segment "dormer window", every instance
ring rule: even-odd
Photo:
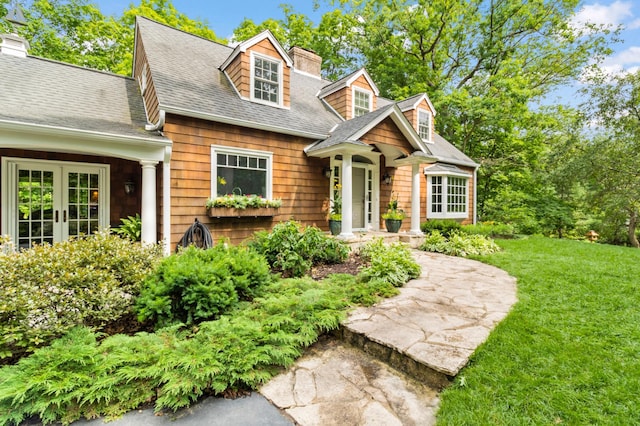
[[[252,73],[251,71],[252,100],[270,104],[281,105],[282,99],[282,62],[277,60],[256,54],[252,52],[251,57]]]
[[[419,108],[418,113],[418,122],[417,129],[418,133],[422,140],[427,141],[431,141],[431,113],[428,111]]]
[[[358,117],[368,113],[372,110],[371,105],[371,92],[357,88],[353,88],[353,118]]]

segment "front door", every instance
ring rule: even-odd
[[[354,167],[352,170],[353,181],[352,182],[352,202],[353,214],[352,225],[354,229],[365,229],[365,212],[366,202],[365,198],[366,194],[365,189],[365,175],[366,169]]]
[[[108,180],[109,166],[78,163],[69,163],[5,158],[2,163],[3,173],[3,206],[8,207],[2,211],[3,233],[9,234],[19,248],[29,248],[34,244],[51,243],[63,240],[72,236],[89,235],[108,225]]]

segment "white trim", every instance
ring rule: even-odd
[[[283,60],[251,51],[250,52],[250,101],[271,106],[284,107],[284,81]],[[273,102],[255,97],[255,63],[256,59],[261,59],[269,62],[278,64],[278,102]]]
[[[352,86],[351,103],[352,104],[351,113],[352,119],[357,117],[355,112],[356,110],[356,93],[358,92],[362,94],[366,94],[368,97],[369,105],[368,112],[371,112],[373,109],[373,92],[367,89],[357,86]]]
[[[223,70],[222,73],[224,74],[231,86],[238,96],[240,98],[244,100],[250,100],[249,98],[242,95],[238,90],[236,86],[231,79],[226,70]]]
[[[162,230],[164,255],[169,256],[171,253],[171,175],[171,163],[172,147],[165,147],[165,156],[163,162],[162,187],[162,209],[163,221]]]
[[[365,197],[367,193],[368,172],[372,171],[372,198],[370,202],[370,210],[367,204],[370,200],[365,200],[363,208],[364,222],[364,228],[353,228],[352,231],[365,231],[371,229],[380,229],[380,199],[379,156],[374,156],[371,163],[365,163],[352,161],[351,166],[352,174],[354,168],[359,168],[365,170]],[[333,189],[335,182],[335,167],[339,168],[341,174],[338,178],[340,184],[342,185],[344,181],[344,177],[342,174],[342,165],[343,161],[331,157],[330,161],[331,177],[329,180],[329,187],[330,201],[333,202]],[[371,222],[368,221],[368,214],[371,213]]]
[[[326,87],[336,84],[333,88],[325,93],[323,93],[324,88],[320,90],[316,96],[323,98],[328,96],[333,93],[347,87],[351,86],[353,82],[357,80],[360,76],[364,76],[368,83],[372,89],[376,96],[379,96],[379,90],[369,75],[365,68],[361,68],[361,69],[353,73],[351,77],[343,79],[345,81],[340,81],[328,84]]]
[[[60,211],[60,215],[65,217],[68,204],[68,183],[66,177],[66,172],[95,173],[99,175],[98,189],[99,193],[98,209],[98,228],[103,229],[109,227],[110,223],[110,165],[106,164],[47,160],[11,157],[3,157],[1,162],[2,166],[2,201],[3,209],[1,233],[10,235],[13,241],[18,245],[18,233],[16,215],[18,197],[17,190],[17,173],[20,165],[46,168],[54,172],[54,187],[57,194],[54,200],[54,209]],[[61,218],[57,225],[54,224],[54,242],[69,239],[68,222]]]
[[[138,77],[138,81],[142,97],[143,96],[144,96],[146,91],[148,87],[148,67],[147,62],[144,62],[142,68],[140,75]]]
[[[433,114],[428,110],[423,108],[419,108],[416,110],[417,116],[416,131],[423,141],[427,143],[434,143],[433,132]],[[420,114],[423,113],[428,117],[428,138],[423,138],[420,134]]]
[[[217,190],[217,153],[232,154],[236,154],[264,158],[267,160],[265,198],[271,200],[273,196],[273,192],[272,188],[273,184],[273,153],[268,151],[264,151],[218,145],[211,145],[211,197],[214,198],[218,197]]]
[[[411,105],[401,110],[404,112],[410,110],[417,109],[420,103],[424,100],[426,101],[433,114],[434,117],[437,113],[432,103],[426,93],[422,93],[417,99],[418,100]],[[399,101],[399,103],[405,102],[403,101]],[[411,98],[407,98],[406,100]]]
[[[464,219],[468,218],[469,206],[469,186],[470,176],[465,176],[458,174],[439,173],[437,174],[427,174],[427,210],[426,215],[427,219]],[[448,212],[448,190],[449,186],[448,181],[449,177],[463,179],[466,181],[465,200],[465,212]],[[432,177],[442,177],[442,202],[442,212],[432,212]]]
[[[288,67],[293,67],[293,62],[290,57],[270,31],[268,29],[237,45],[227,59],[221,64],[220,69],[223,70],[236,58],[239,53],[245,53],[248,49],[250,47],[260,42],[265,39],[268,39],[275,48]]]
[[[0,120],[0,147],[5,148],[30,149],[44,151],[69,152],[94,155],[101,155],[138,161],[143,159],[152,160],[162,160],[165,147],[173,145],[169,139],[163,140],[151,138],[118,135],[114,134],[44,125],[28,124],[10,121]],[[97,141],[92,145],[91,141]]]

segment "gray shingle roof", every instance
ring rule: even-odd
[[[152,134],[144,130],[146,122],[143,103],[135,81],[130,78],[34,57],[23,58],[0,54],[0,120],[28,124],[58,127],[73,130],[90,131],[121,136],[150,138],[166,141],[162,136]]]
[[[427,144],[429,149],[433,154],[436,157],[442,161],[445,162],[472,167],[476,167],[479,165],[470,158],[437,133],[435,133],[433,143]]]
[[[151,73],[161,108],[192,111],[205,115],[224,117],[261,124],[275,125],[286,131],[320,135],[326,135],[341,119],[328,109],[316,96],[319,90],[330,82],[295,72],[291,72],[291,105],[289,109],[279,108],[248,101],[240,98],[225,75],[218,68],[234,50],[232,48],[189,34],[144,18],[138,18],[137,23],[148,60]]]

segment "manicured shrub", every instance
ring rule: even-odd
[[[463,233],[469,235],[481,235],[492,238],[512,238],[515,234],[515,229],[513,225],[509,224],[494,222],[483,222],[478,224],[463,225],[460,230]]]
[[[500,250],[499,246],[491,239],[482,235],[466,235],[462,233],[454,233],[447,238],[438,231],[434,231],[426,236],[425,240],[420,249],[426,251],[441,253],[454,256],[459,256],[464,257],[470,255],[487,255],[496,252]]]
[[[39,245],[27,250],[0,254],[0,293],[0,359],[10,357],[14,359],[32,351],[37,347],[44,345],[76,325],[88,325],[99,329],[131,313],[134,299],[137,295],[144,279],[161,258],[161,246],[144,246],[116,236],[104,231],[92,236],[53,244]]]
[[[422,223],[420,227],[425,234],[429,234],[434,231],[437,231],[446,237],[457,231],[461,229],[461,224],[455,220],[449,219],[433,219]]]
[[[264,256],[272,269],[281,273],[286,277],[300,277],[308,273],[313,265],[339,263],[343,262],[348,257],[349,249],[343,242],[324,234],[318,227],[302,227],[299,222],[291,220],[276,225],[270,232],[264,231],[257,232],[249,245]]]
[[[251,300],[261,288],[271,280],[270,270],[264,258],[257,253],[245,247],[237,247],[219,244],[205,251],[191,246],[178,253],[166,258],[146,280],[136,304],[136,310],[140,321],[154,321],[160,328],[177,322],[191,324],[216,318],[233,308],[242,300]]]
[[[358,279],[363,282],[367,282],[375,280],[382,280],[391,284],[396,287],[400,287],[408,281],[419,276],[421,272],[421,268],[412,257],[410,249],[404,244],[400,243],[386,244],[381,238],[377,238],[368,243],[360,249],[360,256],[370,264],[358,274]]]

